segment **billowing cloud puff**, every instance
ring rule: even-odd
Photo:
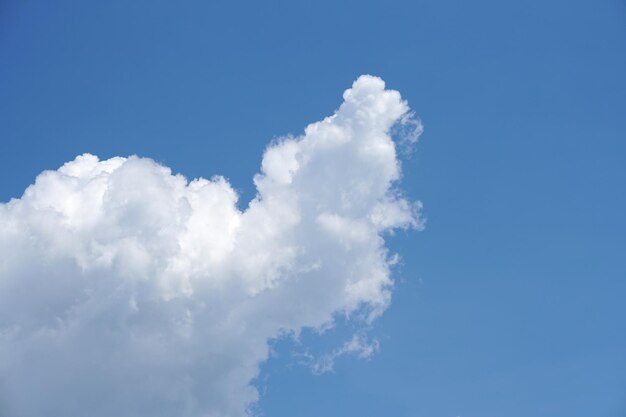
[[[261,171],[254,179],[258,194],[243,212],[237,208],[237,194],[223,177],[190,180],[151,160],[134,156],[104,160],[85,153],[55,171],[43,171],[21,197],[0,206],[0,416],[112,417],[162,416],[243,417],[259,396],[252,382],[269,353],[268,342],[285,334],[297,335],[302,329],[331,327],[338,314],[366,326],[389,306],[392,283],[390,270],[395,258],[385,249],[384,234],[394,229],[419,227],[418,205],[405,200],[397,188],[401,170],[390,131],[399,124],[421,128],[407,117],[410,110],[397,91],[385,90],[382,79],[363,75],[344,94],[344,101],[334,115],[306,127],[303,136],[284,138],[270,145],[263,156]],[[322,370],[338,355],[349,351],[364,357],[377,347],[364,344],[362,336],[356,336],[317,366]]]

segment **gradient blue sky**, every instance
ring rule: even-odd
[[[253,197],[252,175],[258,170],[262,152],[270,139],[288,133],[299,134],[305,125],[330,114],[341,103],[341,93],[361,73],[377,74],[402,93],[425,124],[426,129],[413,157],[404,162],[404,189],[424,203],[428,226],[422,233],[399,233],[390,244],[404,256],[391,308],[374,327],[382,349],[368,361],[341,357],[332,373],[315,377],[292,357],[293,345],[281,341],[275,346],[278,356],[262,367],[260,408],[268,417],[453,417],[626,416],[626,188],[626,2],[617,0],[507,2],[446,0],[396,1],[167,2],[163,1],[5,1],[0,2],[0,201],[19,196],[41,170],[54,168],[86,151],[105,157],[134,154],[150,157],[189,177],[224,174],[241,193],[243,204]],[[341,328],[323,338],[303,336],[312,345],[332,344]]]

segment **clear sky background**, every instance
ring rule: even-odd
[[[380,75],[390,88],[399,90],[424,123],[425,131],[413,156],[404,161],[403,187],[411,198],[422,200],[428,223],[424,232],[398,233],[389,244],[403,256],[391,307],[372,330],[381,343],[380,351],[368,361],[341,357],[333,372],[316,377],[293,357],[294,345],[279,341],[258,382],[263,395],[258,407],[269,417],[502,417],[626,417],[626,141],[626,2],[619,0],[560,0],[521,2],[441,0],[395,1],[170,2],[160,1],[5,1],[0,2],[0,202],[19,196],[41,170],[53,169],[87,151],[103,158],[135,154],[150,157],[191,178],[222,174],[241,192],[243,205],[254,196],[253,174],[258,172],[261,154],[270,139],[289,133],[300,134],[305,125],[330,114],[341,102],[341,93],[361,73]],[[320,339],[304,334],[310,344],[323,346],[341,338],[342,327]]]

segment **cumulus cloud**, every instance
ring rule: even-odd
[[[243,212],[237,208],[237,194],[224,177],[190,180],[149,159],[133,156],[102,160],[85,153],[57,170],[42,172],[22,196],[0,206],[0,415],[20,417],[47,416],[82,417],[139,416],[244,417],[259,396],[252,382],[259,374],[259,365],[268,358],[270,341],[280,336],[298,334],[305,328],[323,329],[331,326],[339,315],[366,327],[389,306],[392,284],[390,269],[397,258],[385,248],[385,234],[397,228],[421,228],[417,203],[407,201],[397,187],[402,172],[391,133],[395,127],[422,126],[411,119],[408,106],[397,91],[386,90],[382,79],[363,75],[343,94],[344,101],[334,115],[307,126],[302,136],[284,138],[270,145],[263,155],[260,173],[253,178],[258,193]],[[317,371],[327,369],[336,357],[349,352],[366,358],[379,347],[359,333],[327,358]]]

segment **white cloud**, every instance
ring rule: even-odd
[[[269,146],[263,157],[261,173],[253,178],[259,193],[244,212],[237,210],[237,194],[224,178],[188,180],[151,160],[133,156],[102,161],[86,153],[55,171],[42,172],[21,197],[0,206],[0,414],[18,417],[49,416],[80,417],[170,416],[242,417],[259,396],[252,383],[269,352],[268,342],[284,333],[297,335],[303,328],[327,328],[339,313],[366,326],[389,306],[391,286],[390,267],[397,259],[385,249],[384,234],[394,228],[419,228],[418,204],[407,202],[395,188],[401,172],[390,130],[397,123],[408,125],[409,108],[396,91],[385,90],[382,79],[362,75],[344,95],[344,102],[334,115],[306,127],[304,136],[284,139]],[[378,347],[357,336],[328,358],[351,352],[366,358]]]

